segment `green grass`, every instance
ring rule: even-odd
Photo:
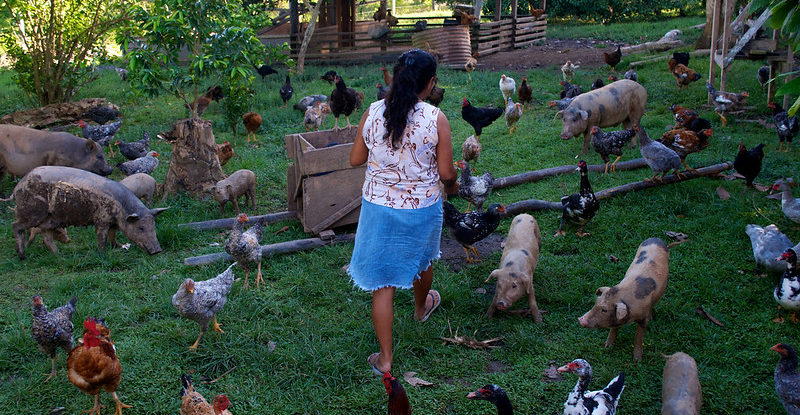
[[[593,388],[600,388],[622,369],[628,376],[619,409],[621,414],[655,414],[660,409],[662,355],[684,350],[697,360],[705,399],[704,414],[775,414],[783,411],[774,391],[772,374],[778,358],[767,348],[781,341],[797,343],[797,326],[771,323],[777,309],[771,293],[776,279],[756,276],[744,225],[775,223],[794,240],[800,239],[800,231],[781,213],[778,202],[735,182],[704,178],[607,199],[586,229],[592,236],[552,238],[560,217],[556,211],[533,212],[545,237],[534,281],[538,303],[546,312],[543,323],[501,314],[490,320],[484,317],[494,285],[482,282],[499,261],[500,252],[453,273],[443,262],[435,265],[434,285],[443,295],[442,306],[425,325],[414,322],[411,292],[397,292],[394,374],[412,371],[439,386],[425,390],[406,386],[415,414],[494,414],[485,403],[465,400],[465,394],[490,382],[506,388],[519,414],[558,414],[576,379],[570,376],[562,383],[542,383],[539,377],[551,359],[561,364],[581,356],[594,366]],[[69,228],[73,241],[54,256],[38,240],[29,248],[27,260],[17,260],[10,228],[14,216],[5,208],[0,209],[0,253],[0,401],[17,413],[40,414],[62,405],[70,415],[90,407],[91,400],[67,381],[64,354],[58,356],[59,377],[44,384],[49,362],[30,339],[30,297],[39,293],[52,309],[77,294],[76,336],[85,315],[107,318],[124,371],[119,396],[134,407],[125,414],[176,414],[179,410],[180,373],[193,373],[198,390],[208,398],[226,392],[236,414],[318,414],[385,413],[386,396],[382,383],[369,372],[364,358],[378,349],[370,319],[370,295],[354,288],[340,268],[349,262],[352,244],[265,259],[266,284],[259,290],[242,290],[238,282],[219,315],[225,334],[208,333],[197,352],[186,350],[197,335],[197,324],[178,317],[169,300],[184,278],[207,279],[220,273],[224,264],[189,269],[181,264],[185,257],[220,251],[226,233],[188,231],[177,227],[178,223],[218,218],[216,202],[174,196],[154,205],[172,207],[158,219],[158,235],[165,252],[151,257],[136,248],[98,252],[93,228]],[[684,231],[692,240],[672,250],[669,286],[646,333],[643,361],[631,362],[634,326],[622,328],[616,347],[603,349],[607,330],[583,330],[575,320],[593,305],[596,287],[616,284],[623,276],[639,243],[650,236],[665,238],[664,231]],[[560,71],[553,67],[509,74],[518,80],[525,74],[533,81],[535,105],[523,115],[517,134],[509,136],[502,120],[485,129],[480,169],[490,169],[496,177],[575,162],[580,141],[559,139],[561,124],[545,104],[559,92]],[[668,106],[675,102],[695,107],[715,124],[710,148],[687,159],[695,167],[733,159],[737,144],[767,142],[767,157],[759,182],[765,183],[798,170],[797,151],[777,155],[775,133],[755,123],[737,122],[734,115],[723,129],[712,111],[701,107],[707,97],[701,81],[680,93],[663,63],[643,67],[638,75],[650,94],[644,125],[655,138],[672,122]],[[257,214],[285,210],[285,134],[302,131],[300,114],[291,108],[278,108],[282,75],[256,82],[258,110],[264,117],[258,149],[240,144],[224,172],[248,167],[258,175]],[[172,95],[150,100],[133,96],[111,72],[82,91],[80,97],[103,96],[120,105],[125,119],[119,138],[137,140],[143,131],[160,132],[187,112]],[[438,83],[447,89],[442,108],[451,121],[455,154],[471,130],[458,113],[462,96],[468,96],[476,105],[500,104],[499,72],[466,73],[441,69]],[[351,86],[374,96],[374,84],[382,79],[377,64],[357,67],[312,67],[293,81],[296,97],[333,90],[317,77],[328,68],[338,70]],[[489,201],[507,203],[530,198],[553,200],[578,189],[577,173],[496,191]],[[759,62],[735,62],[729,77],[730,90],[750,90],[751,117],[766,117],[765,98],[754,77]],[[481,339],[503,337],[503,347],[485,352],[445,345],[438,337],[450,335],[449,329]],[[649,170],[590,175],[595,191],[643,179]],[[268,225],[262,244],[306,237],[299,222]],[[7,73],[0,74],[5,111],[24,106]],[[217,141],[234,140],[216,103],[205,114],[213,122]],[[152,145],[163,155],[155,176],[161,182],[168,168],[170,145],[157,140]],[[608,74],[606,69],[580,68],[576,81],[584,86]],[[727,325],[721,329],[698,316],[693,309],[700,305]],[[212,385],[200,383],[201,374],[214,379],[235,366],[234,370]],[[487,374],[488,364],[500,360],[508,370]],[[725,202],[714,194],[720,185],[733,195]],[[7,196],[15,183],[5,178],[0,189]],[[624,160],[640,157],[638,150],[628,151]],[[594,153],[584,156],[591,164],[600,162]],[[510,220],[503,220],[498,232],[506,233]],[[693,60],[693,67],[707,68],[705,61]],[[109,407],[113,401],[104,393],[101,401]],[[608,260],[610,254],[621,259],[616,265]],[[286,224],[290,232],[273,234]],[[626,56],[621,66],[639,58]]]
[[[681,38],[687,45],[692,45],[701,34],[701,30],[689,28],[705,21],[704,16],[693,16],[650,21],[614,23],[600,25],[596,24],[587,24],[576,18],[568,18],[548,21],[547,34],[548,38],[561,39],[591,38],[601,40],[609,40],[634,44],[639,43],[658,40],[667,32],[676,28],[683,32]]]

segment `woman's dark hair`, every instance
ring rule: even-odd
[[[386,120],[386,132],[384,139],[391,137],[392,148],[399,149],[402,136],[407,124],[407,117],[418,101],[418,94],[426,88],[430,80],[435,76],[437,68],[436,62],[432,55],[420,49],[411,49],[401,55],[393,69],[393,78],[389,92],[386,98],[386,107],[383,115]]]

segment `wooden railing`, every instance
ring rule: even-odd
[[[543,15],[538,18],[531,16],[519,17],[515,19],[509,17],[501,20],[485,23],[481,23],[478,29],[473,32],[473,45],[477,44],[477,51],[481,57],[504,50],[524,47],[534,43],[545,39],[546,35],[547,20],[547,15]]]

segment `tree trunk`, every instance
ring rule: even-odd
[[[303,40],[298,54],[297,69],[297,74],[302,75],[304,71],[304,65],[305,55],[311,38],[315,29],[318,17],[320,11],[320,7],[323,2],[322,0],[318,0],[311,12],[309,23],[305,32]],[[308,7],[308,0],[305,1]]]
[[[710,45],[712,26],[713,12],[713,8],[715,4],[714,0],[706,0],[706,23],[702,33],[694,45],[695,49],[709,49]],[[734,1],[727,1],[728,13],[733,13],[736,2]],[[723,26],[720,22],[718,26],[718,33],[720,37],[723,32]],[[722,9],[721,18],[725,16],[726,11]],[[725,5],[726,0],[716,0],[718,2],[723,2]]]
[[[185,191],[195,196],[205,196],[210,194],[216,182],[225,178],[222,172],[217,153],[217,149],[210,121],[198,119],[184,119],[175,123],[170,136],[175,138],[169,168],[164,182],[162,186],[162,193],[165,197],[169,194]]]

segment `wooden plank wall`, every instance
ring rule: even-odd
[[[473,41],[477,42],[477,50],[480,56],[484,56],[501,51],[516,48],[521,48],[546,38],[547,15],[545,14],[537,18],[530,16],[519,17],[515,20],[509,17],[496,21],[481,24],[477,32],[477,36]]]

